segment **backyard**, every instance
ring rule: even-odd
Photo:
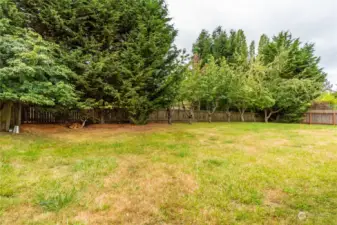
[[[0,132],[0,224],[249,224],[334,224],[337,220],[337,131],[334,126],[314,126],[294,124],[230,123],[200,123],[192,125],[178,124],[171,126],[160,124],[152,124],[144,126],[118,125],[98,125],[80,130],[72,130],[55,125],[23,126],[24,133],[16,136]]]

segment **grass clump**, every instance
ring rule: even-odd
[[[75,188],[66,188],[62,187],[60,183],[54,183],[55,187],[49,184],[45,185],[48,186],[44,189],[39,190],[37,194],[36,195],[36,203],[46,211],[57,212],[64,208],[76,200],[76,196],[77,192]]]

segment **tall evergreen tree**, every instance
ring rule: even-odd
[[[236,32],[235,43],[236,41],[235,48],[235,63],[242,64],[246,63],[248,58],[248,47],[246,39],[246,37],[243,30],[242,31],[241,29]]]
[[[209,56],[212,55],[212,49],[213,41],[208,31],[204,30],[202,30],[196,42],[196,43],[193,44],[193,53],[198,55],[202,63],[200,64],[204,65],[206,63]]]
[[[81,0],[77,1],[69,0],[39,0],[35,1],[25,0],[15,0],[21,10],[25,12],[27,16],[28,26],[34,29],[47,39],[60,44],[66,54],[65,60],[75,73],[80,75],[76,82],[77,89],[83,93],[82,97],[83,101],[95,102],[94,107],[126,107],[130,113],[130,119],[135,123],[144,123],[149,113],[161,105],[158,99],[162,99],[160,95],[165,92],[160,91],[166,80],[171,74],[172,64],[179,53],[173,45],[177,32],[170,22],[167,6],[163,0],[147,0],[141,1],[135,0],[125,1],[109,0],[101,1]]]
[[[223,58],[224,58],[228,59],[230,55],[230,45],[228,36],[226,31],[224,29],[223,31],[221,27],[217,27],[213,33],[212,37],[213,39],[212,54],[215,60],[219,62]]]
[[[250,61],[254,61],[256,56],[255,41],[252,41],[249,47],[249,59]]]
[[[247,62],[248,56],[248,48],[245,35],[243,30],[237,30],[239,31],[232,30],[228,33],[219,26],[213,32],[212,37],[207,30],[202,30],[197,40],[193,45],[193,49],[195,53],[197,53],[202,62],[201,65],[202,67],[212,55],[217,62],[217,63],[221,63],[222,58],[225,58],[229,64],[236,64],[240,65]]]
[[[262,34],[259,40],[258,50],[258,54],[262,55],[263,53],[264,48],[269,44],[270,40],[269,38],[266,34]]]

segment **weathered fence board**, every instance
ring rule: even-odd
[[[56,113],[36,107],[24,107],[22,114],[22,123],[46,124],[51,123],[68,123],[77,122],[81,121],[81,113],[77,110],[71,111],[63,115],[59,113]],[[109,110],[97,111],[92,110],[88,112],[95,121],[95,122],[99,122],[102,118],[104,121],[104,123],[125,123],[129,122],[129,116],[127,111],[122,109],[113,109]],[[149,117],[149,122],[167,122],[168,118],[167,111],[165,110],[160,110],[152,113]],[[188,118],[187,114],[182,110],[177,109],[172,111],[172,122],[187,122]],[[208,122],[208,115],[207,111],[194,111],[194,122]],[[222,122],[220,121],[228,122],[228,117],[225,112],[215,112],[212,116],[212,121],[217,122]],[[252,113],[245,113],[244,117],[247,122],[259,121],[263,121],[263,118],[256,116]],[[231,112],[231,121],[241,121],[240,113],[236,112]]]
[[[160,110],[151,114],[149,118],[149,121],[154,122],[165,122],[168,120],[168,116],[166,110]],[[172,110],[172,121],[175,122],[186,122],[188,121],[188,117],[184,111],[185,110]],[[208,120],[208,112],[206,111],[195,111],[194,114],[194,121],[197,122],[207,122]],[[212,121],[215,122],[226,122],[228,121],[228,117],[226,113],[224,112],[215,112],[212,116]],[[255,115],[255,121],[254,118],[254,114],[252,113],[245,113],[244,115],[245,121],[250,122],[259,121],[263,121],[263,118],[257,115]],[[236,112],[232,112],[231,115],[231,121],[235,122],[236,121],[241,121],[240,113]]]
[[[62,114],[36,107],[22,107],[21,119],[22,123],[48,124],[53,123],[69,123],[81,121],[81,111],[75,110]],[[337,125],[337,110],[309,110],[304,116],[303,123],[312,124],[324,124]],[[96,111],[92,110],[88,112],[95,121],[98,122],[103,118],[105,123],[129,123],[129,116],[127,111],[122,109],[110,109],[112,110]],[[167,110],[159,110],[151,114],[149,118],[149,122],[156,122],[165,123],[168,119]],[[176,110],[172,110],[172,122],[188,122],[188,117],[184,110],[174,109]],[[194,111],[194,122],[208,122],[208,115],[207,111]],[[219,111],[212,114],[212,122],[224,122],[228,121],[228,116],[225,112]],[[264,119],[259,115],[255,115],[249,112],[244,114],[245,121],[250,122],[256,121],[260,123]],[[240,114],[237,112],[231,112],[231,121],[235,122],[237,121],[241,121]],[[0,130],[3,130],[5,126],[4,119],[4,115],[0,115]],[[12,111],[12,118],[11,125],[18,120],[17,112]],[[102,112],[104,116],[101,116]]]
[[[312,124],[317,124],[336,125],[337,123],[337,110],[311,110],[307,112],[304,117],[303,123]]]

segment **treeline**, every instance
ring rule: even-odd
[[[181,51],[175,47],[174,42],[177,32],[170,21],[166,4],[163,0],[109,0],[103,1],[75,0],[0,0],[0,109],[9,108],[13,105],[28,104],[40,105],[52,107],[62,111],[72,108],[101,110],[115,108],[127,109],[132,122],[138,124],[146,123],[149,114],[154,110],[165,107],[171,99],[170,89],[178,80],[184,67],[181,62]]]
[[[242,114],[246,111],[265,112],[266,121],[273,116],[292,121],[298,119],[308,106],[310,102],[323,91],[326,75],[318,65],[320,59],[314,55],[314,44],[302,44],[299,39],[294,39],[289,32],[283,32],[271,39],[263,34],[257,47],[253,41],[248,47],[243,30],[226,32],[219,27],[211,34],[203,30],[193,47],[195,55],[190,60],[184,52],[176,48],[174,42],[177,32],[172,23],[164,0],[109,0],[101,1],[79,0],[0,0],[0,115],[6,114],[6,125],[10,119],[12,105],[19,108],[22,104],[39,105],[53,108],[63,113],[72,109],[80,109],[85,113],[89,109],[101,110],[119,108],[127,109],[131,122],[138,124],[145,124],[150,113],[158,109],[167,108],[170,116],[170,109],[179,105],[184,108],[190,119],[193,119],[193,110],[202,108],[209,110],[209,121],[214,110],[226,110],[229,115],[232,110],[239,110]]]
[[[193,46],[194,58],[190,68],[185,74],[185,78],[182,83],[178,100],[189,113],[189,117],[193,118],[193,110],[200,108],[209,110],[209,122],[215,110],[226,110],[229,116],[232,110],[240,111],[244,122],[244,112],[249,111],[257,113],[263,113],[267,123],[271,118],[291,122],[300,120],[304,113],[310,106],[311,102],[321,94],[326,85],[326,75],[319,66],[320,58],[314,55],[314,44],[301,42],[298,38],[293,38],[290,32],[281,32],[272,38],[262,35],[257,46],[253,40],[248,46],[244,32],[240,30],[227,32],[218,26],[211,35],[206,29],[201,32],[196,42]]]

